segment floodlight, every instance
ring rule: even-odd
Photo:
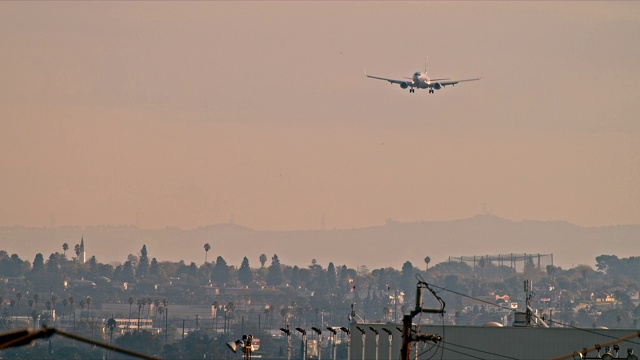
[[[227,342],[226,344],[229,349],[235,353],[237,352],[237,346],[236,342]]]
[[[365,330],[364,330],[358,326],[355,327],[364,335],[365,334]]]
[[[290,335],[291,334],[289,329],[281,328],[279,329],[287,335]]]
[[[386,328],[382,328],[382,330],[386,332],[388,335],[392,336],[392,332],[388,329]]]
[[[295,329],[304,335],[306,335],[306,330],[299,327],[298,327]]]
[[[350,334],[350,330],[345,327],[340,327],[340,329],[344,332],[349,335]]]
[[[319,329],[315,327],[312,327],[313,332],[314,331],[319,335],[323,334],[321,333],[323,332]]]
[[[335,335],[337,335],[337,332],[335,328],[331,327],[327,327],[327,331],[328,330],[334,334]]]
[[[379,334],[378,330],[374,329],[376,328],[370,327],[370,328],[377,336]]]

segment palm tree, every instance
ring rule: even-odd
[[[74,308],[75,300],[74,296],[70,296],[68,300],[69,306],[70,304],[70,311],[73,311],[74,313],[74,324],[75,322],[75,310]]]
[[[127,329],[129,329],[131,320],[131,317],[132,305],[136,302],[134,297],[129,297],[128,302],[130,306],[129,317],[128,326],[127,324]]]
[[[211,248],[211,247],[209,243],[205,243],[207,244],[204,244],[205,256],[205,263],[207,263],[207,258],[208,252]]]
[[[15,311],[14,305],[15,307],[16,301],[13,299],[11,299],[9,304],[12,309],[12,315],[14,318],[14,323],[15,321],[15,313],[14,309]]]
[[[154,301],[155,311],[156,315],[155,313],[155,317],[157,320],[157,314],[158,316],[159,309],[161,302],[159,299],[155,299]]]
[[[140,329],[140,324],[141,312],[146,302],[146,301],[142,299],[137,301],[138,309],[137,328],[138,332]]]
[[[424,260],[426,264],[426,269],[428,272],[428,267],[431,260],[429,256],[428,256],[424,258]]]
[[[69,248],[69,245],[66,243],[65,242],[62,246],[63,250],[63,256],[66,257],[66,252]]]
[[[147,319],[149,319],[150,315],[151,304],[152,305],[154,303],[152,299],[151,298],[147,298],[146,301],[148,309],[147,315]]]
[[[37,304],[40,298],[40,295],[36,293],[35,295],[34,293],[34,297],[35,305],[37,308]]]
[[[65,298],[62,303],[63,303],[63,308],[62,319],[62,323],[60,324],[64,324],[64,316],[66,311],[66,307],[69,303],[69,299]]]
[[[31,313],[33,309],[34,305],[34,300],[28,300],[29,312]]]
[[[89,314],[91,314],[91,312],[92,298],[89,296],[88,295],[85,299],[85,301]]]
[[[81,316],[82,318],[82,314],[84,311],[84,307],[85,309],[86,303],[84,299],[80,301],[79,304],[81,308]]]
[[[20,302],[23,296],[24,295],[20,292],[19,291],[16,295],[17,301],[17,307],[16,311],[19,315],[19,310]]]
[[[112,317],[109,319],[108,319],[105,326],[109,332],[110,337],[109,340],[109,344],[110,346],[112,342],[113,332],[117,325],[116,320]]]

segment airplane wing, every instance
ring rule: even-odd
[[[411,80],[398,80],[380,77],[379,77],[368,75],[365,72],[365,75],[369,78],[377,79],[380,80],[384,80],[389,82],[393,84],[412,83],[414,82]]]
[[[463,82],[474,81],[482,79],[482,77],[478,77],[480,78],[465,79],[457,80],[445,81],[441,81],[439,82],[442,87],[449,85],[454,85],[460,82]],[[435,80],[430,80],[433,81]]]

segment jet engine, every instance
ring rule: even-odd
[[[438,82],[436,82],[433,87],[436,90],[440,90],[442,87],[442,85]]]
[[[408,83],[406,82],[401,82],[400,85],[401,88],[404,89],[408,88]]]

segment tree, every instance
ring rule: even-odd
[[[416,282],[414,272],[414,267],[410,261],[407,261],[403,264],[402,269],[401,282],[401,286],[406,295],[414,292]]]
[[[66,252],[69,248],[69,245],[66,243],[65,242],[62,246],[63,250],[63,256],[66,257]]]
[[[109,334],[109,345],[111,345],[113,336],[113,333],[117,325],[117,324],[116,320],[112,317],[113,318],[108,319],[105,325],[106,328]]]
[[[89,296],[88,295],[85,299],[85,304],[86,302],[87,309],[90,315],[91,315],[91,306],[93,302],[92,298]]]
[[[116,346],[153,356],[157,356],[161,350],[162,346],[162,341],[159,335],[154,335],[150,332],[143,329],[142,331],[128,332],[117,338],[115,341]]]
[[[267,256],[265,254],[261,254],[259,258],[260,264],[261,262],[261,266],[263,269],[267,260]]]
[[[131,321],[131,318],[132,306],[136,301],[137,300],[133,297],[129,297],[128,300],[128,302],[130,306],[129,316],[128,317],[129,319],[127,327],[129,329]]]
[[[238,271],[238,278],[241,283],[245,285],[249,285],[253,280],[253,274],[249,266],[249,261],[246,255],[243,259],[242,263]]]
[[[19,312],[20,302],[23,297],[23,296],[22,292],[18,292],[16,295],[17,303],[17,307],[16,311],[19,315]]]
[[[222,285],[230,282],[230,271],[229,267],[224,259],[219,255],[216,260],[216,264],[212,272],[211,277],[213,282],[219,285]]]
[[[207,244],[204,244],[205,256],[205,263],[207,263],[207,258],[208,252],[211,248],[211,247],[209,243],[205,243]]]
[[[158,262],[156,258],[154,258],[156,257],[152,258],[149,269],[149,274],[153,279],[160,277],[160,270]]]
[[[66,310],[66,308],[69,303],[69,299],[66,298],[62,300],[63,305],[62,322],[61,324],[64,325],[64,318]]]
[[[136,277],[140,279],[146,277],[149,273],[149,261],[148,254],[146,246],[147,245],[145,243],[141,249],[141,255],[139,259],[139,262],[136,271]]]
[[[280,262],[277,255],[275,253],[272,258],[272,262],[268,269],[268,273],[266,279],[267,285],[276,286],[281,285],[283,281],[282,268],[281,270]]]
[[[52,253],[49,258],[46,264],[46,266],[47,272],[53,274],[53,273],[57,273],[59,270],[59,266],[58,259],[56,255],[60,255]]]
[[[428,256],[427,255],[424,259],[424,260],[426,264],[426,269],[428,272],[429,263],[431,262],[431,258]]]
[[[37,272],[43,272],[44,270],[44,259],[42,254],[40,253],[39,253],[35,255],[35,256],[32,269],[32,272],[36,273]]]

